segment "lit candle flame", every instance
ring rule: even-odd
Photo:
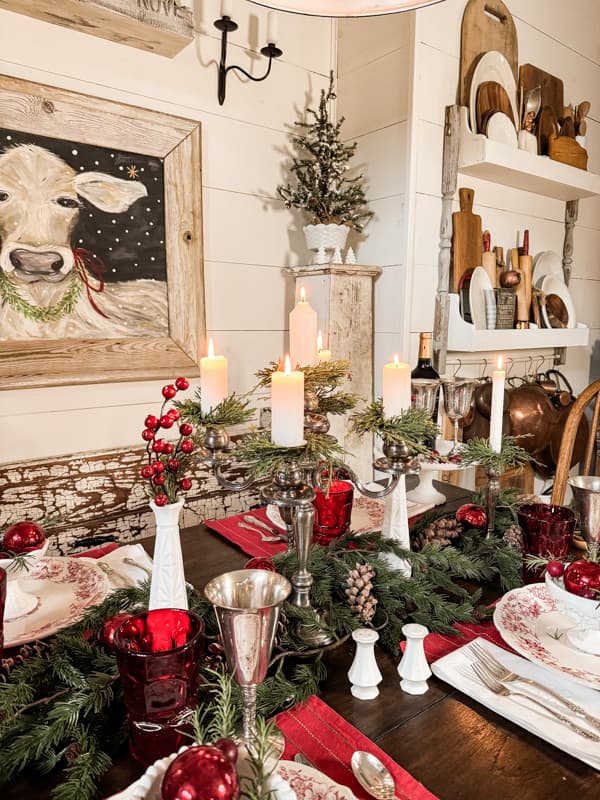
[[[285,359],[283,372],[287,375],[291,374],[291,365],[290,358],[289,354],[286,354]]]
[[[208,356],[209,358],[213,358],[215,357],[215,353],[213,341],[212,337],[209,338],[208,351]]]
[[[300,289],[300,302],[306,302],[306,294],[304,286],[301,286]]]
[[[400,362],[398,354],[395,354],[394,357],[393,362],[394,366],[399,366]]]
[[[320,352],[323,348],[323,339],[322,335],[321,330],[318,331],[317,342],[317,351]]]
[[[498,370],[502,370],[503,362],[502,355],[499,355],[497,361],[497,368]]]

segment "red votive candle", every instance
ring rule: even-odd
[[[568,555],[572,542],[575,523],[575,515],[573,511],[563,506],[540,503],[533,503],[520,506],[517,510],[518,521],[524,535],[525,554],[542,557],[548,559],[563,559]],[[542,580],[543,569],[530,569],[524,568],[524,577],[526,584]]]
[[[175,751],[182,745],[190,741],[183,731],[190,730],[189,719],[192,710],[197,704],[200,679],[199,666],[204,650],[204,624],[202,619],[192,612],[173,609],[159,609],[138,614],[123,621],[115,631],[114,644],[118,667],[129,724],[130,736],[129,744],[132,755],[145,766]]]
[[[347,481],[339,480],[333,480],[330,485],[329,492],[317,488],[313,504],[315,508],[315,519],[313,533],[313,541],[318,544],[326,545],[331,541],[349,530],[351,517],[353,498],[353,485]]]

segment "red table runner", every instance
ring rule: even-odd
[[[467,644],[476,638],[481,637],[510,652],[515,652],[503,639],[491,620],[481,623],[456,623],[452,626],[460,633],[456,635],[430,633],[424,640],[424,650],[428,661],[432,662]],[[405,648],[404,640],[400,645],[403,652]]]
[[[368,738],[316,696],[311,696],[306,702],[291,709],[280,713],[275,718],[275,722],[285,736],[286,745],[282,758],[292,760],[296,753],[300,752],[333,781],[348,786],[360,800],[372,800],[356,780],[349,765],[354,750],[365,750],[377,756],[393,775],[396,786],[396,797],[400,800],[438,800],[435,796]]]

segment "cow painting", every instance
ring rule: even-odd
[[[141,180],[124,179],[101,171],[84,170],[78,172],[56,153],[36,144],[18,144],[4,150],[0,155],[0,340],[10,340],[42,337],[51,339],[138,336],[164,336],[168,330],[167,286],[165,280],[143,278],[128,280],[105,281],[106,266],[97,254],[72,242],[73,232],[85,201],[96,209],[115,215],[122,215],[147,195],[147,188]]]

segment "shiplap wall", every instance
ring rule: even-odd
[[[5,11],[0,11],[0,72],[202,121],[205,280],[208,333],[215,336],[218,351],[229,357],[231,389],[246,391],[254,382],[254,372],[282,353],[286,342],[287,314],[293,301],[293,285],[281,267],[307,262],[300,219],[273,202],[276,187],[284,177],[283,165],[289,148],[288,130],[307,104],[314,104],[327,81],[332,62],[333,20],[280,13],[279,40],[284,53],[264,83],[252,84],[229,73],[226,103],[220,108],[217,101],[217,66],[221,44],[212,22],[219,16],[218,0],[196,0],[196,41],[172,60]],[[161,381],[0,392],[0,464],[74,453],[137,445],[145,414],[159,407]],[[256,53],[266,41],[266,9],[234,0],[233,15],[241,27],[230,38],[228,63],[238,63],[259,76],[265,69],[265,59]]]
[[[343,133],[345,139],[358,142],[356,161],[363,169],[366,178],[369,207],[376,213],[364,231],[364,241],[360,246],[360,263],[373,264],[382,267],[382,273],[375,283],[374,310],[374,394],[381,397],[381,367],[397,353],[401,358],[408,359],[407,343],[408,319],[405,302],[410,284],[407,263],[407,232],[410,210],[407,205],[409,166],[409,108],[411,95],[413,14],[405,13],[359,20],[341,20],[338,24],[338,115],[345,117]]]
[[[414,122],[416,130],[416,177],[413,275],[411,309],[411,355],[415,357],[419,331],[431,329],[433,322],[441,209],[441,182],[444,109],[456,101],[459,67],[461,19],[466,0],[446,0],[441,3],[422,10],[415,15]],[[595,0],[576,0],[569,4],[556,0],[508,0],[507,4],[515,20],[518,35],[519,63],[531,63],[564,79],[565,103],[576,104],[587,98],[592,104],[587,135],[590,171],[600,172],[600,4]],[[481,215],[484,229],[491,229],[493,243],[506,249],[516,246],[516,235],[529,227],[532,253],[551,249],[562,255],[564,231],[564,203],[459,174],[459,185],[475,188],[475,212]],[[590,356],[600,337],[600,197],[579,202],[579,219],[575,231],[575,248],[571,288],[579,320],[592,328],[590,348],[570,348],[565,371],[576,389],[583,388],[590,380]]]

